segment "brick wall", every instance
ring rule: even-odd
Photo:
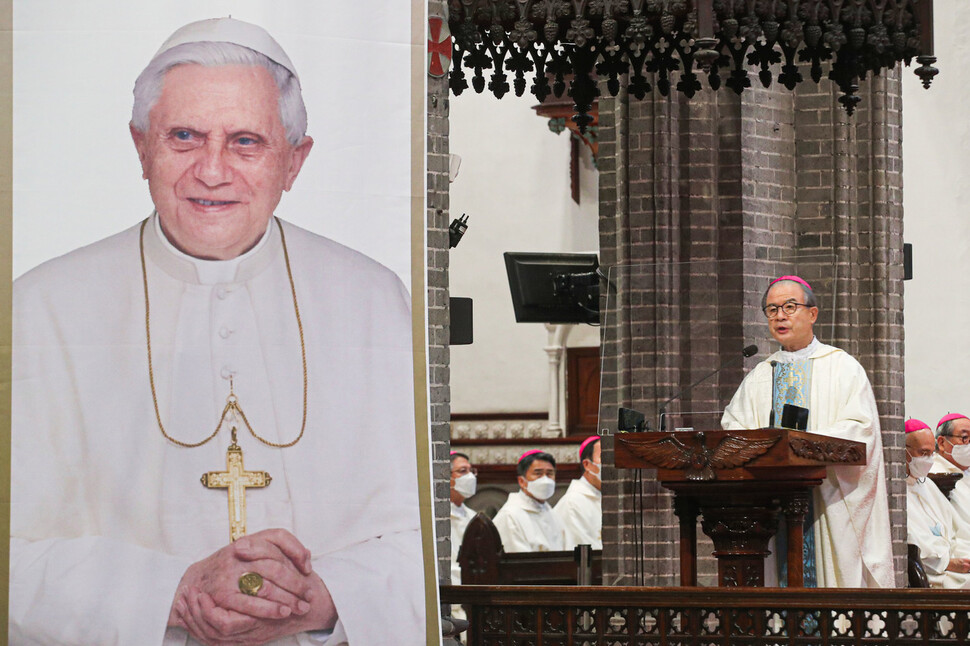
[[[448,277],[449,242],[448,238],[449,214],[449,168],[448,121],[449,91],[446,78],[435,79],[428,76],[427,81],[427,162],[428,166],[427,189],[428,306],[430,410],[435,510],[435,529],[437,540],[439,580],[450,583],[450,458],[450,405]],[[444,0],[429,0],[429,15],[446,15]]]
[[[806,274],[814,271],[825,292],[835,301],[826,304],[826,334],[838,345],[854,355],[867,370],[879,407],[889,488],[897,583],[902,586],[905,573],[905,465],[903,432],[904,368],[902,233],[901,71],[895,70],[860,84],[863,99],[854,118],[842,113],[827,85],[805,84],[796,94],[797,170],[795,231],[800,249],[808,253],[817,248],[834,250],[835,261],[823,268],[806,266]]]

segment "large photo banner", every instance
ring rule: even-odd
[[[425,18],[421,3],[187,0],[148,4],[101,0],[13,0],[13,182],[11,347],[9,640],[11,644],[437,644],[431,505],[424,360],[423,262],[422,141],[423,76],[412,73]]]

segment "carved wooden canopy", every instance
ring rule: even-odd
[[[932,31],[932,0],[449,0],[449,25],[455,41],[449,86],[457,96],[470,85],[480,94],[486,88],[499,99],[511,91],[521,97],[527,86],[540,102],[550,95],[572,97],[578,112],[574,119],[582,130],[589,124],[590,107],[600,92],[598,81],[605,81],[608,92],[615,97],[623,86],[639,100],[654,89],[666,96],[673,88],[691,98],[702,86],[702,79],[715,90],[724,85],[739,94],[752,85],[751,72],[765,88],[777,81],[790,90],[804,80],[799,63],[808,64],[810,77],[818,83],[828,62],[828,75],[842,91],[840,102],[851,115],[858,101],[858,80],[914,58],[920,65],[916,71],[927,88],[935,74]]]

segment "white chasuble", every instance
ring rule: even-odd
[[[468,525],[477,513],[466,504],[457,505],[451,501],[450,525],[451,531],[451,585],[461,585],[461,569],[458,559],[461,544]],[[466,614],[461,605],[451,605],[452,617],[466,619]]]
[[[565,534],[565,549],[570,550],[581,544],[591,545],[594,550],[602,549],[602,493],[583,476],[571,481],[567,491],[557,503],[553,510],[563,527]]]
[[[155,416],[148,374],[144,291],[139,257],[139,225],[45,264],[16,280],[14,292],[10,634],[14,644],[139,645],[194,643],[182,629],[165,629],[175,589],[186,568],[229,543],[227,492],[202,486],[201,474],[225,469],[229,428],[201,447],[183,448],[164,439]],[[411,325],[408,294],[394,273],[351,249],[284,223],[305,338],[309,384],[305,435],[295,446],[279,449],[261,443],[239,424],[238,436],[248,470],[268,471],[271,485],[246,491],[248,534],[273,527],[289,530],[311,551],[313,568],[330,590],[340,619],[328,644],[424,643],[424,598],[413,424]],[[303,375],[298,328],[278,230],[273,221],[259,245],[235,261],[196,261],[174,250],[162,236],[151,218],[144,235],[151,310],[152,358],[159,413],[168,434],[183,442],[198,442],[213,433],[229,393],[230,376],[241,406],[255,431],[270,442],[289,442],[299,434],[303,410]],[[274,644],[321,644],[320,635],[301,634]],[[374,599],[383,599],[381,621],[374,621]]]
[[[970,469],[962,469],[950,462],[937,452],[934,456],[934,464],[930,473],[957,473],[962,474],[962,478],[958,480],[948,498],[957,520],[970,529]]]
[[[520,490],[509,495],[508,499],[496,515],[493,522],[500,535],[505,552],[523,552],[560,551],[565,549],[565,536],[563,528],[548,502],[538,502]]]
[[[956,521],[950,504],[934,483],[927,478],[920,481],[910,476],[907,480],[907,542],[918,546],[925,571],[932,587],[953,588],[970,588],[970,574],[946,571],[951,558],[970,558],[970,533]]]
[[[840,349],[819,343],[810,358],[812,372],[808,431],[829,436],[865,442],[867,462],[865,466],[828,467],[826,479],[814,492],[817,579],[819,587],[894,587],[891,538],[882,446],[877,407],[868,378],[859,362]],[[727,430],[754,429],[768,427],[772,401],[772,361],[780,360],[781,352],[776,352],[760,363],[747,375],[724,412],[721,426]]]
[[[461,569],[458,560],[458,555],[465,531],[472,518],[476,515],[476,512],[470,508],[465,504],[459,505],[455,505],[452,501],[451,506],[450,522],[451,532],[451,581],[452,585],[459,585],[461,582]]]

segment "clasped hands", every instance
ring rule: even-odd
[[[970,573],[970,558],[953,557],[949,562],[946,568],[946,570],[958,573]]]
[[[331,629],[336,622],[337,614],[327,587],[311,567],[311,554],[294,535],[284,529],[270,529],[243,537],[190,566],[181,579],[171,607],[168,625],[185,628],[196,640],[211,646],[235,645],[254,646],[285,636],[309,630]],[[238,582],[240,575],[253,571],[263,577],[263,584],[256,596],[249,596],[240,591]]]

